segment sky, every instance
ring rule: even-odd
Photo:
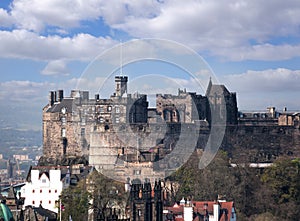
[[[201,56],[211,69],[219,83],[224,84],[229,90],[237,93],[238,105],[239,110],[265,110],[271,105],[280,110],[286,107],[290,110],[300,110],[300,0],[294,0],[253,0],[249,1],[239,0],[188,0],[184,1],[168,0],[112,0],[108,1],[104,0],[1,0],[0,5],[0,119],[1,127],[13,127],[23,129],[42,129],[42,108],[48,103],[48,94],[50,90],[64,89],[66,97],[78,84],[78,80],[83,78],[85,73],[89,72],[90,64],[100,55],[127,42],[142,39],[162,39],[174,42],[187,47]],[[182,82],[175,86],[183,86],[198,93],[203,93],[204,88],[198,90],[193,87],[193,79],[187,75],[182,78],[175,73],[183,71],[166,64],[146,62],[142,65],[138,62],[124,67],[123,74],[144,73],[153,76],[166,75],[169,80],[172,72],[176,82]],[[122,51],[126,53],[126,46]]]

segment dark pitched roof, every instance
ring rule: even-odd
[[[225,96],[231,95],[230,94],[230,93],[227,88],[223,85],[218,85],[212,84],[210,88],[209,87],[206,93],[206,96],[211,96],[217,94],[217,95],[221,95],[221,94]]]
[[[54,103],[51,107],[50,106],[46,112],[50,112],[53,113],[57,112],[61,112],[61,110],[64,106],[66,109],[66,113],[72,113],[73,107],[75,100],[72,98],[65,98],[60,102],[58,102]]]
[[[56,220],[57,216],[55,212],[49,210],[44,208],[40,205],[39,207],[35,207],[33,208],[35,212],[39,214],[39,215],[44,217],[48,217],[48,219],[49,221],[52,220]]]
[[[69,173],[69,169],[68,166],[31,166],[27,175],[26,181],[29,182],[31,182],[31,170],[39,170],[39,179],[44,173],[50,180],[49,171],[52,170],[60,170],[61,172],[61,181],[64,178],[67,173]]]
[[[12,199],[16,199],[16,194],[14,190],[14,187],[12,186],[10,186],[8,193],[8,197],[6,198]]]
[[[211,96],[216,94],[219,95],[224,94],[222,95],[227,96],[231,94],[228,90],[224,85],[214,84],[212,84],[212,80],[210,79],[206,92],[206,96]]]

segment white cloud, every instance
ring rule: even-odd
[[[111,29],[111,33],[115,30],[123,30],[134,38],[147,37],[154,37],[174,40],[187,45],[198,51],[204,51],[228,60],[240,61],[249,59],[254,60],[274,60],[289,59],[300,55],[299,29],[300,23],[300,2],[296,0],[280,1],[282,0],[266,1],[255,0],[251,1],[234,0],[226,1],[208,0],[200,1],[196,0],[178,1],[167,0],[162,2],[156,1],[124,0],[113,0],[109,1],[97,0],[62,0],[13,0],[9,10],[0,9],[0,25],[4,26],[17,27],[22,30],[17,30],[7,33],[1,32],[0,37],[5,43],[9,39],[7,46],[0,47],[6,49],[2,56],[33,58],[39,57],[44,60],[55,60],[65,58],[73,59],[81,54],[80,58],[92,57],[97,54],[91,45],[95,45],[106,49],[107,44],[112,45],[113,40],[106,37],[97,37],[87,34],[81,34],[68,38],[64,38],[57,36],[41,36],[28,32],[41,33],[53,32],[64,36],[73,28],[81,28],[83,21],[90,20],[96,22],[103,20]],[[294,38],[294,44],[287,42],[290,37]],[[43,49],[49,51],[44,54]],[[282,36],[286,41],[280,39]]]
[[[54,85],[53,83],[43,82],[42,83],[29,81],[8,81],[6,82],[0,82],[0,100],[5,101],[6,105],[12,102],[16,102],[15,105],[19,105],[20,106],[28,104],[29,105],[33,103],[42,101],[45,97],[42,96],[46,94],[47,94],[47,89],[55,86]],[[37,94],[42,95],[40,96],[36,96]]]
[[[82,60],[91,59],[117,43],[119,43],[108,37],[107,38],[101,37],[95,37],[91,35],[87,34],[79,34],[72,37],[61,37],[56,35],[52,36],[39,36],[38,34],[24,30],[13,30],[12,32],[6,31],[0,31],[0,37],[1,41],[0,48],[0,57],[19,58],[23,59],[44,60],[52,60],[67,59]]]
[[[107,24],[113,24],[122,23],[128,16],[139,17],[153,17],[159,9],[154,1],[125,0],[113,0],[109,1],[97,0],[63,0],[65,1],[57,0],[15,0],[12,2],[10,11],[0,10],[0,17],[2,15],[9,20],[14,20],[14,23],[18,28],[39,32],[43,31],[48,26],[53,26],[61,28],[70,28],[79,27],[82,21],[91,20],[96,20],[102,17]]]
[[[247,46],[245,47],[243,46],[235,48],[226,48],[215,51],[215,55],[221,56],[226,60],[238,61],[249,60],[259,60],[270,61],[285,60],[300,56],[300,44],[294,45],[285,44],[281,45],[274,45],[266,43],[267,44],[262,44],[251,46]]]
[[[55,61],[50,61],[46,66],[41,72],[41,74],[46,75],[69,75],[70,73],[70,72],[67,67],[66,62],[62,60],[53,60]]]
[[[223,77],[222,81],[230,91],[234,91],[237,92],[239,107],[242,109],[250,110],[255,109],[263,109],[269,106],[273,106],[277,107],[282,108],[286,106],[293,109],[300,109],[300,104],[295,101],[298,101],[298,96],[300,92],[300,70],[293,70],[281,68],[277,69],[271,69],[260,71],[252,71],[250,70],[245,73],[231,75]]]
[[[90,20],[97,19],[100,14],[100,0],[89,0],[85,1],[77,0],[42,0],[44,1],[36,0],[14,0],[12,7],[11,13],[13,17],[17,20],[17,26],[23,29],[32,30],[37,32],[41,31],[48,25],[67,28],[70,27],[77,27],[80,25],[80,21],[85,20]]]
[[[298,45],[295,47],[291,45],[275,46],[268,42],[273,36],[282,37],[299,36],[298,28],[300,24],[300,1],[266,1],[262,2],[258,0],[250,1],[241,1],[237,0],[227,1],[200,1],[190,0],[188,1],[166,1],[160,5],[160,10],[152,17],[140,15],[126,16],[123,23],[110,23],[112,27],[123,30],[136,37],[157,37],[175,40],[186,44],[198,50],[208,50],[211,54],[225,57],[233,60],[250,59],[258,59],[267,60],[286,59],[299,54]],[[271,53],[267,53],[273,48],[277,51],[276,56]],[[250,41],[254,42],[254,46],[251,45]],[[283,55],[280,50],[283,50]]]
[[[7,27],[11,26],[14,22],[12,17],[11,17],[7,11],[1,8],[0,9],[0,27],[2,26]]]
[[[300,78],[300,70],[292,70],[281,68],[276,69],[271,69],[260,71],[254,71],[250,70],[245,73],[241,74],[231,75],[225,76],[223,80],[224,80],[225,84],[231,87],[235,90],[241,92],[281,92],[296,91],[300,92],[300,84],[299,86]]]

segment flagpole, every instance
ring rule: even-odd
[[[62,220],[61,217],[62,219],[61,214],[62,210],[61,209],[61,199],[59,199],[59,203],[60,201],[59,205],[60,217],[60,221]]]

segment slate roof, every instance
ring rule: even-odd
[[[64,106],[66,109],[66,113],[72,113],[73,107],[75,100],[72,98],[65,98],[60,102],[58,102],[54,103],[51,107],[50,106],[46,112],[51,113],[61,112],[61,110]]]
[[[221,95],[227,96],[231,94],[228,90],[224,85],[212,84],[211,78],[210,80],[206,91],[206,96],[212,96],[216,94],[219,95],[223,94]]]
[[[41,216],[45,218],[49,218],[46,220],[51,221],[56,221],[57,217],[57,214],[54,212],[44,208],[40,205],[39,207],[33,207],[34,211],[40,215]]]

